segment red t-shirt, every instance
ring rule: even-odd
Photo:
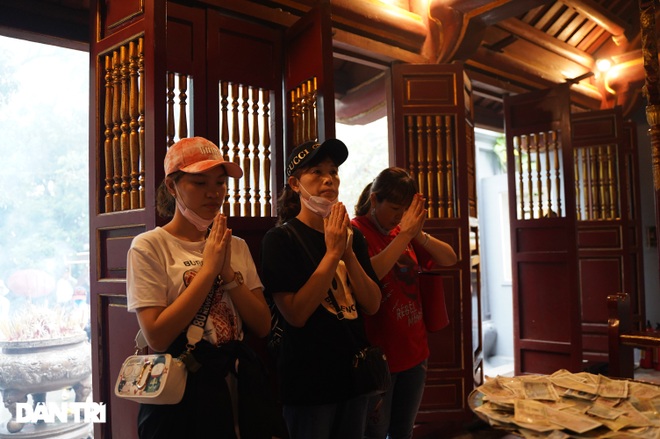
[[[426,327],[423,319],[421,299],[419,292],[418,274],[421,267],[428,269],[433,266],[433,261],[428,253],[419,247],[414,249],[410,243],[392,269],[381,280],[382,301],[378,312],[372,316],[364,316],[366,332],[370,343],[381,347],[386,355],[391,372],[400,372],[415,366],[428,357],[429,352]],[[400,231],[398,226],[387,235],[382,234],[365,215],[353,219],[351,223],[364,234],[368,244],[369,256],[372,257],[384,250]]]

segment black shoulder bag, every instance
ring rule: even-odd
[[[351,374],[353,379],[353,384],[359,394],[372,396],[386,392],[389,388],[391,384],[391,377],[386,357],[381,348],[377,346],[369,345],[365,347],[360,346],[353,333],[346,324],[342,324],[351,339],[356,346],[357,351],[353,356],[351,364],[352,366]],[[302,247],[307,255],[314,264],[319,265],[295,227],[285,222],[283,226],[291,236],[295,238]],[[337,318],[344,321],[344,315],[331,289],[328,289],[328,295],[331,302],[337,313]]]

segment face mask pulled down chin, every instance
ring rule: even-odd
[[[337,203],[338,199],[336,198],[333,200],[329,200],[323,197],[317,196],[311,196],[307,190],[300,184],[301,189],[302,189],[308,194],[308,198],[303,197],[301,191],[300,197],[301,201],[309,210],[325,219],[330,214],[332,206]]]
[[[196,227],[198,231],[206,231],[213,221],[213,219],[207,219],[203,218],[198,215],[192,210],[187,208],[179,195],[175,198],[176,204],[179,210],[184,217],[192,224]]]

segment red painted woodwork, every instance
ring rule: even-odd
[[[425,224],[426,231],[452,245],[460,260],[456,265],[439,270],[444,280],[444,290],[450,326],[429,335],[430,354],[426,387],[420,411],[417,418],[416,435],[436,435],[455,423],[460,423],[472,418],[473,414],[467,405],[467,397],[474,386],[480,384],[483,377],[480,310],[479,257],[474,166],[474,144],[470,82],[460,65],[427,65],[395,64],[392,69],[392,83],[394,146],[395,165],[408,169],[415,178],[422,180],[421,189],[427,197],[429,206],[437,206],[441,188],[450,193],[448,203],[456,206],[455,210],[445,210],[442,216],[431,213]],[[445,118],[453,123],[441,129],[448,130],[450,139],[440,136],[431,141],[424,141],[433,129],[421,129],[423,140],[409,134],[411,121],[419,121],[418,117],[425,121]],[[436,142],[455,144],[455,168],[461,171],[452,177],[455,191],[443,186],[435,187],[436,179],[447,175],[444,159],[439,152]],[[425,147],[421,158],[415,150]],[[414,147],[410,141],[420,142]]]
[[[133,237],[162,223],[155,211],[155,192],[163,177],[162,162],[167,148],[168,128],[165,90],[167,72],[188,76],[194,86],[187,90],[190,115],[188,135],[204,135],[221,145],[219,82],[228,81],[270,90],[272,190],[275,197],[284,183],[283,160],[292,145],[285,142],[284,120],[288,120],[287,90],[310,77],[317,77],[318,139],[334,137],[334,98],[332,68],[332,31],[328,4],[322,3],[288,29],[224,11],[220,5],[192,8],[179,3],[164,3],[146,0],[142,14],[134,16],[132,7],[112,6],[114,13],[123,9],[127,18],[120,27],[104,27],[105,19],[100,20],[98,34],[104,36],[91,45],[94,87],[100,87],[104,73],[99,58],[137,36],[144,36],[145,88],[145,202],[146,208],[103,214],[105,165],[102,148],[105,125],[102,119],[104,93],[93,89],[93,109],[90,151],[98,165],[91,170],[92,242],[92,315],[95,400],[108,403],[108,423],[96,426],[95,438],[135,437],[136,404],[116,399],[111,392],[121,362],[133,349],[133,340],[137,325],[135,317],[126,312],[125,284],[126,252]],[[469,392],[482,381],[479,266],[479,231],[477,226],[473,115],[470,82],[460,65],[394,66],[395,145],[406,145],[395,149],[396,164],[431,176],[425,184],[429,190],[434,175],[445,175],[442,169],[434,167],[423,170],[409,159],[401,117],[424,114],[449,120],[447,141],[455,147],[450,162],[456,171],[446,183],[451,196],[445,207],[452,214],[445,216],[433,214],[427,221],[426,231],[451,244],[459,255],[460,263],[442,271],[450,320],[449,327],[430,335],[431,352],[427,390],[418,420],[426,431],[438,431],[449,423],[460,423],[473,417],[466,403]],[[230,224],[235,233],[247,241],[258,265],[262,235],[274,224],[274,217],[254,217],[232,216]],[[95,11],[102,15],[114,0],[94,4]],[[438,193],[428,198],[438,212]]]
[[[334,84],[332,41],[332,27],[329,3],[321,2],[295,23],[287,30],[284,60],[284,74],[285,90],[287,98],[286,111],[286,119],[287,127],[285,153],[288,154],[296,145],[292,145],[293,133],[291,110],[288,100],[289,92],[301,83],[312,78],[316,78],[317,90],[316,101],[317,125],[317,136],[319,141],[335,137]]]
[[[91,248],[91,283],[93,387],[94,401],[107,403],[107,423],[95,425],[95,438],[119,437],[129,439],[136,437],[137,404],[117,399],[113,393],[114,381],[124,358],[134,352],[134,339],[138,326],[134,314],[127,312],[125,292],[126,254],[133,237],[162,223],[154,208],[156,189],[164,177],[162,165],[167,146],[166,72],[188,75],[194,86],[187,91],[191,117],[187,135],[203,135],[219,143],[218,111],[219,105],[218,81],[239,81],[243,84],[272,90],[270,98],[270,125],[273,192],[277,194],[282,182],[283,107],[282,98],[282,58],[283,30],[276,26],[270,27],[223,14],[219,9],[192,8],[180,4],[146,0],[142,14],[136,15],[131,2],[107,0],[102,2],[92,2],[94,10],[101,18],[96,33],[100,37],[90,45],[93,81],[92,102],[90,153],[97,165],[90,170]],[[138,36],[144,37],[145,115],[145,208],[103,214],[105,168],[103,146],[105,128],[103,119],[104,93],[102,86],[105,72],[101,57]],[[258,263],[261,237],[275,223],[272,217],[251,218],[233,217],[230,222],[235,234],[247,240]],[[105,26],[106,22],[118,22],[124,20],[119,26]],[[103,15],[112,11],[111,18]]]
[[[634,297],[633,303],[637,305],[644,298],[643,285],[641,290],[638,281],[638,263],[641,256],[635,235],[639,228],[639,212],[633,207],[630,199],[633,189],[636,185],[630,178],[629,161],[638,162],[630,141],[629,133],[625,131],[620,106],[614,109],[571,114],[573,139],[571,147],[575,150],[602,145],[616,145],[617,167],[613,176],[620,187],[618,202],[622,213],[619,218],[594,221],[577,221],[578,232],[577,241],[580,275],[580,293],[582,310],[583,360],[590,364],[608,362],[607,319],[608,321],[607,296],[625,291]],[[638,316],[639,309],[634,308],[634,314]]]
[[[505,99],[513,272],[514,312],[514,344],[516,360],[516,373],[551,373],[561,368],[577,372],[591,365],[608,362],[607,321],[607,295],[628,291],[636,305],[635,313],[643,313],[643,290],[641,281],[639,235],[639,208],[634,201],[638,195],[635,180],[637,158],[631,128],[625,130],[620,108],[571,114],[568,87],[558,87],[550,90],[511,97]],[[521,214],[521,187],[525,178],[538,172],[532,166],[524,177],[520,177],[519,150],[514,154],[515,144],[525,144],[524,139],[552,131],[557,132],[561,148],[561,209],[558,215],[536,216],[530,213],[531,207]],[[552,173],[555,169],[543,169],[537,173],[541,180]],[[530,148],[525,153],[530,156],[537,154]]]
[[[578,263],[576,243],[576,219],[569,206],[575,205],[573,193],[569,188],[574,180],[569,147],[571,136],[569,90],[566,85],[548,90],[505,98],[505,129],[507,141],[507,162],[509,186],[509,209],[512,259],[515,373],[550,373],[561,368],[573,371],[580,370],[582,365],[582,344],[580,326],[580,309]],[[563,200],[563,208],[569,211],[564,215],[531,219],[519,218],[518,207],[526,198],[517,191],[516,157],[514,153],[514,138],[542,132],[556,132],[561,149],[562,177],[565,183],[560,194],[554,194]]]

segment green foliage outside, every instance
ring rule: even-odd
[[[86,275],[89,228],[88,213],[88,97],[89,57],[88,53],[0,37],[0,155],[3,167],[0,176],[0,278],[6,284],[11,274],[17,270],[32,268],[44,270],[57,279],[68,264],[77,259],[80,263],[71,267],[73,277]]]

